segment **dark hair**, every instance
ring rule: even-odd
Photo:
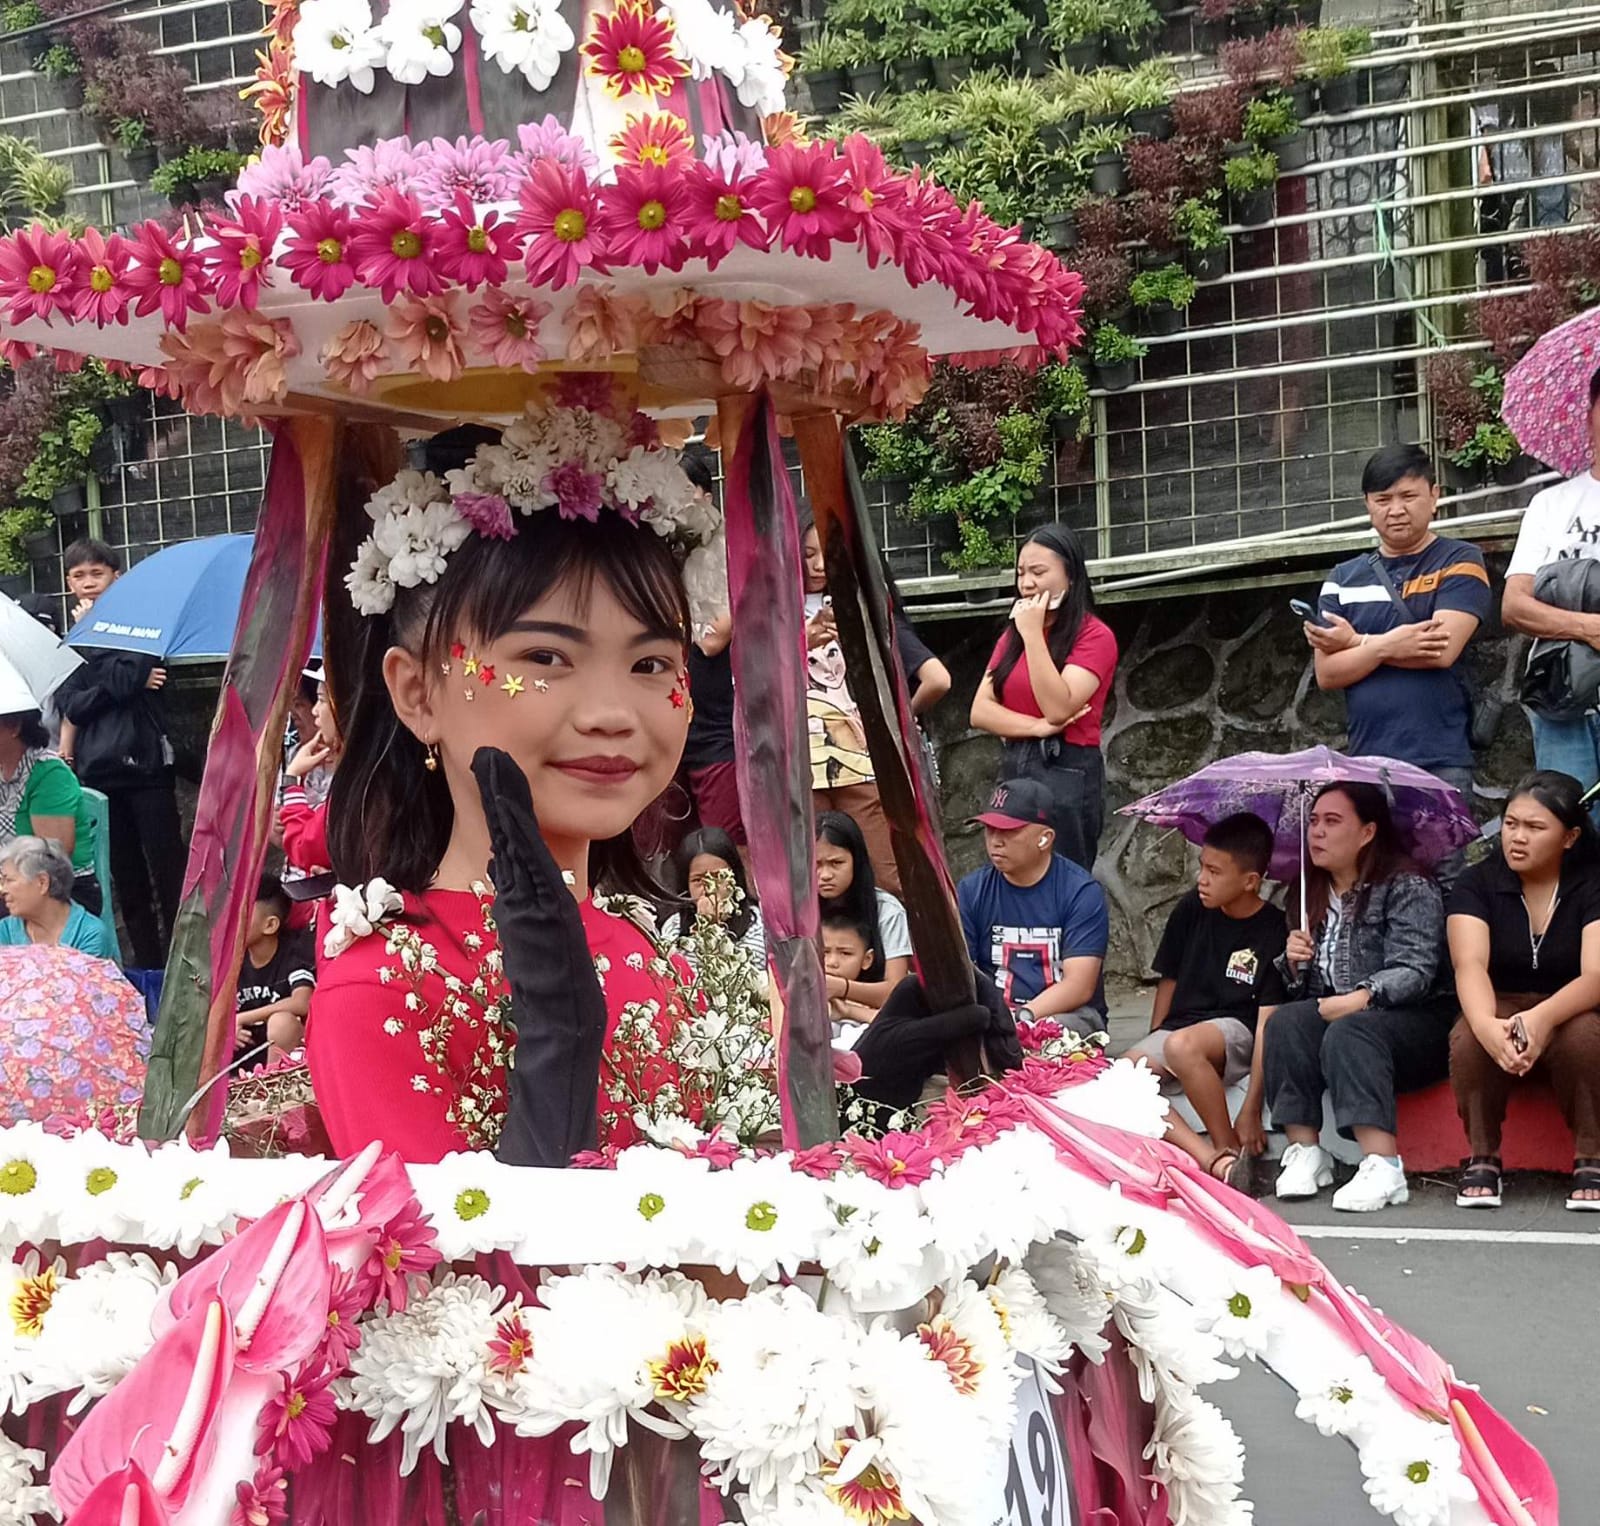
[[[853,867],[851,885],[843,894],[830,900],[819,897],[819,906],[823,917],[844,914],[869,930],[868,945],[873,951],[874,957],[863,976],[864,981],[881,979],[884,971],[878,910],[876,877],[862,831],[853,818],[843,812],[829,810],[816,816],[816,838],[846,851],[851,855]]]
[[[819,921],[823,930],[852,931],[861,939],[864,949],[870,953],[875,953],[873,929],[848,910],[841,909],[824,913]]]
[[[10,724],[16,726],[22,746],[28,750],[48,748],[52,739],[43,724],[40,710],[34,709],[0,716],[0,724]]]
[[[1048,628],[1047,645],[1053,663],[1058,670],[1065,666],[1079,635],[1085,618],[1094,609],[1094,599],[1081,546],[1075,533],[1063,524],[1052,524],[1032,530],[1023,545],[1036,544],[1055,554],[1065,563],[1068,579],[1067,593]],[[996,697],[1023,654],[1023,640],[1014,623],[1008,622],[999,657],[989,671]]]
[[[59,638],[62,633],[60,618],[60,603],[58,597],[37,593],[29,593],[21,596],[17,602],[22,609]]]
[[[709,496],[714,493],[715,479],[709,462],[703,455],[686,449],[680,455],[680,465],[683,472],[693,486]]]
[[[286,923],[292,908],[291,900],[280,877],[269,872],[264,872],[260,877],[255,897],[255,904],[266,906],[279,917],[281,923]]]
[[[1432,486],[1436,480],[1435,466],[1428,452],[1418,444],[1393,444],[1380,449],[1367,459],[1360,484],[1363,495],[1385,492],[1406,477],[1420,477]]]
[[[1231,856],[1244,870],[1265,876],[1270,864],[1274,840],[1272,830],[1264,820],[1251,812],[1240,812],[1221,819],[1207,828],[1201,844]]]
[[[1600,367],[1591,376],[1589,386],[1589,405],[1591,412],[1600,400]]]
[[[1360,822],[1376,827],[1374,837],[1360,852],[1357,863],[1357,899],[1354,912],[1359,917],[1371,888],[1405,874],[1416,874],[1420,872],[1401,847],[1386,794],[1379,786],[1370,783],[1337,781],[1323,785],[1311,799],[1312,808],[1330,793],[1341,792],[1349,799]],[[1332,892],[1331,875],[1308,860],[1305,872],[1308,931],[1319,928],[1326,915]]]
[[[1507,799],[1507,807],[1520,796],[1527,796],[1551,814],[1565,830],[1578,829],[1579,837],[1565,852],[1565,861],[1579,867],[1600,862],[1600,839],[1587,806],[1582,803],[1584,790],[1577,779],[1563,772],[1552,770],[1535,770],[1523,776],[1512,789]]]
[[[107,542],[91,537],[77,539],[67,546],[63,554],[63,571],[68,572],[83,565],[105,565],[118,574],[123,570],[123,559]]]
[[[731,836],[722,828],[704,827],[686,834],[674,851],[675,889],[688,904],[679,925],[685,933],[696,919],[698,907],[688,892],[688,881],[693,858],[703,855],[714,857],[727,864],[735,884],[745,898],[726,922],[728,933],[736,940],[744,936],[754,921],[758,904],[753,890],[748,882],[741,856]]]
[[[356,612],[335,578],[326,613],[326,675],[345,745],[329,796],[328,835],[333,870],[344,884],[362,884],[380,875],[401,890],[420,894],[431,882],[451,838],[455,809],[443,772],[426,770],[424,745],[397,717],[383,675],[384,654],[398,644],[430,664],[442,660],[457,632],[466,629],[487,642],[502,636],[527,608],[570,579],[581,603],[598,578],[641,624],[685,642],[690,611],[670,545],[647,526],[631,524],[617,513],[602,513],[594,524],[541,513],[507,541],[472,534],[451,556],[437,583],[399,591],[388,615],[365,617]],[[629,831],[591,846],[589,880],[595,888],[666,904],[674,900],[644,868]],[[394,472],[383,463],[341,459],[340,531],[328,553],[333,568],[352,561],[367,519],[354,509]],[[462,464],[479,439],[469,434],[455,451],[436,449],[424,457],[435,471]]]

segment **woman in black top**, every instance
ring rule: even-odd
[[[1547,770],[1531,773],[1516,786],[1504,812],[1500,855],[1467,869],[1456,882],[1449,907],[1448,934],[1462,1014],[1451,1035],[1451,1079],[1471,1152],[1455,1199],[1461,1208],[1495,1207],[1501,1202],[1500,1135],[1513,1085],[1537,1070],[1548,1078],[1574,1137],[1576,1161],[1567,1209],[1600,1212],[1600,996],[1600,842],[1581,799],[1581,786],[1571,775]]]

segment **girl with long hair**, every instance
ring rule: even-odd
[[[911,971],[912,946],[905,909],[895,896],[878,888],[866,840],[859,824],[843,812],[825,811],[817,816],[815,858],[821,915],[843,913],[871,932],[868,944],[874,956],[860,980],[845,980],[832,975],[826,977],[828,997],[876,1009],[882,1006],[895,986]]]
[[[1509,1099],[1520,1082],[1537,1072],[1548,1079],[1575,1140],[1575,1162],[1566,1208],[1600,1213],[1600,864],[1600,840],[1585,806],[1579,781],[1564,773],[1540,769],[1518,782],[1504,808],[1500,853],[1464,871],[1452,889],[1447,926],[1461,1015],[1450,1036],[1450,1074],[1470,1153],[1458,1186],[1457,1206],[1489,1209],[1501,1204],[1501,1139]]]
[[[1443,906],[1438,886],[1405,857],[1382,789],[1364,782],[1325,785],[1312,801],[1307,834],[1309,863],[1305,876],[1306,925],[1290,932],[1281,967],[1292,999],[1262,1018],[1256,1061],[1271,1114],[1288,1138],[1275,1191],[1281,1199],[1309,1197],[1332,1182],[1332,1159],[1319,1143],[1326,1091],[1340,1135],[1357,1140],[1364,1156],[1355,1178],[1333,1195],[1334,1208],[1367,1212],[1408,1200],[1407,1183],[1395,1136],[1396,1094],[1443,1080],[1447,1067],[1449,1011],[1433,991],[1443,945]],[[1259,1136],[1259,1119],[1240,1119],[1241,1136]],[[1287,903],[1300,904],[1296,886]]]
[[[1055,850],[1086,868],[1092,868],[1104,819],[1105,770],[1101,750],[1101,724],[1119,652],[1113,632],[1093,613],[1093,596],[1081,547],[1072,530],[1058,524],[1035,529],[1018,553],[1016,568],[1018,596],[1011,611],[1011,623],[999,639],[971,707],[970,724],[1005,741],[996,782],[1019,778],[1037,779],[1050,790],[1054,804]]]
[[[719,827],[704,827],[684,835],[673,855],[675,889],[687,904],[684,910],[672,914],[662,926],[663,936],[670,939],[684,938],[700,916],[722,923],[732,940],[764,969],[766,961],[765,934],[758,902],[748,880],[741,855],[731,834]],[[740,893],[736,899],[727,894],[729,884]]]
[[[580,1106],[587,1087],[589,1135],[603,1144],[631,1142],[631,1118],[594,1091],[602,1053],[625,1007],[654,1004],[664,1038],[677,1010],[670,983],[651,971],[655,946],[621,909],[629,897],[671,901],[639,863],[629,829],[674,775],[689,715],[684,667],[690,617],[683,580],[668,538],[677,524],[661,517],[678,504],[675,457],[661,451],[643,509],[610,503],[599,463],[655,437],[647,419],[559,408],[514,424],[502,441],[482,430],[460,430],[431,442],[430,473],[404,470],[366,502],[373,529],[346,578],[350,601],[330,600],[328,676],[344,746],[330,796],[327,843],[339,882],[307,1038],[314,1085],[335,1151],[346,1156],[377,1137],[409,1159],[434,1160],[453,1150],[494,1147],[507,1120],[507,1067],[516,1044],[515,1089],[560,1081]],[[560,923],[554,957],[522,966],[594,1049],[587,1061],[563,1048],[551,1063],[524,1066],[528,1034],[507,1019],[517,984],[507,890],[517,891],[517,923]],[[578,918],[591,960],[573,954]],[[591,462],[590,469],[551,468],[551,458]]]

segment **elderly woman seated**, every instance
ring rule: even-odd
[[[72,862],[57,842],[33,836],[15,837],[0,850],[0,894],[10,915],[0,922],[0,945],[51,945],[75,948],[103,958],[115,959],[118,953],[103,924],[73,899],[74,873]]]

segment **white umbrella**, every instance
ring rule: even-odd
[[[8,596],[0,595],[0,675],[0,714],[39,708],[47,697],[82,664],[83,659],[59,640],[55,634]],[[15,702],[15,685],[19,683],[26,696],[19,702]],[[5,680],[14,677],[14,684]]]

